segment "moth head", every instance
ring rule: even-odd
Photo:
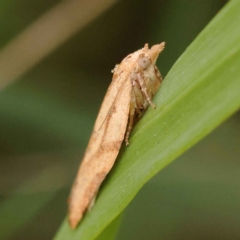
[[[143,54],[142,53],[139,57],[138,62],[139,66],[143,69],[147,69],[151,64],[152,62],[150,58]]]
[[[165,42],[163,42],[160,44],[153,45],[149,51],[149,55],[153,64],[155,64],[157,59],[159,55],[163,50],[165,46]]]

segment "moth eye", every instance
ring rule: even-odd
[[[140,67],[144,69],[148,68],[151,63],[150,59],[146,57],[141,57],[140,59],[139,57],[138,63]]]

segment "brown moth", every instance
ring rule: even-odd
[[[135,121],[141,117],[143,113],[150,104],[154,109],[155,107],[151,100],[159,87],[162,80],[161,74],[155,64],[159,54],[164,48],[165,42],[153,46],[149,50],[148,43],[141,49],[125,57],[120,64],[115,66],[113,70],[113,78],[104,99],[94,126],[93,132],[80,167],[74,184],[72,188],[69,200],[69,222],[71,227],[75,228],[81,219],[85,211],[92,207],[99,188],[102,182],[112,167],[117,157],[123,140],[125,135],[126,146],[129,144],[129,135]]]

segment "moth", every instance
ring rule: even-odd
[[[69,223],[71,228],[75,228],[82,218],[85,211],[93,206],[98,191],[101,184],[112,167],[118,155],[123,140],[125,136],[126,145],[129,145],[129,136],[134,124],[143,114],[149,105],[156,108],[152,101],[154,95],[158,89],[162,80],[160,72],[155,64],[159,54],[164,50],[165,42],[155,45],[149,48],[147,44],[141,49],[125,57],[119,65],[116,65],[112,71],[113,75],[112,81],[108,89],[97,117],[91,137],[71,191],[69,199]]]

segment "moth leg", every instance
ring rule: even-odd
[[[129,110],[129,119],[128,126],[125,138],[126,146],[130,145],[129,144],[129,136],[131,132],[133,126],[135,113],[136,101],[133,89],[131,92],[131,93],[130,109]],[[134,85],[134,82],[133,83]]]
[[[153,108],[157,108],[156,107],[153,102],[152,102],[150,97],[147,91],[146,84],[145,86],[144,77],[140,74],[142,73],[137,73],[137,80],[141,87],[141,89],[145,97],[149,103]]]

